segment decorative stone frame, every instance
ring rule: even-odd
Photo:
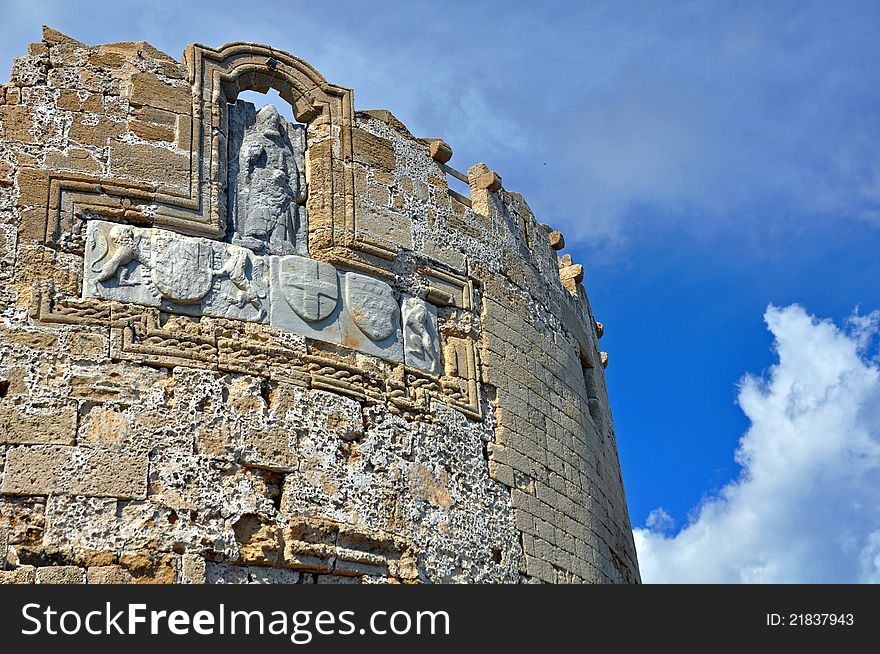
[[[306,173],[308,182],[309,256],[331,263],[343,270],[359,271],[385,280],[394,278],[390,266],[400,251],[358,233],[354,192],[353,151],[354,108],[352,90],[332,84],[306,62],[287,53],[259,44],[236,42],[214,49],[197,43],[186,47],[183,58],[192,91],[189,191],[179,194],[153,183],[35,169],[21,172],[37,177],[34,181],[46,184],[45,244],[63,250],[76,248],[71,239],[86,218],[101,218],[139,226],[168,228],[183,234],[219,239],[224,237],[227,224],[227,105],[246,89],[265,94],[272,87],[292,106],[296,120],[307,125]],[[168,334],[157,328],[150,312],[135,308],[117,313],[118,320],[93,314],[95,302],[59,298],[51,288],[35,289],[33,315],[38,322],[113,325],[113,358],[144,361],[156,365],[178,365],[230,369],[216,351],[218,344],[181,334]],[[425,411],[417,407],[434,396],[475,419],[482,417],[476,344],[467,339],[467,365],[459,373],[464,389],[451,378],[438,379],[408,367],[399,382],[389,381],[388,393],[402,411]],[[474,279],[423,263],[418,270],[428,288],[427,299],[435,304],[474,311]],[[285,373],[311,385],[359,395],[363,392],[316,376],[319,366],[309,375],[304,360],[294,363],[287,352],[277,362],[284,361]],[[146,348],[137,345],[139,334],[171,339],[169,348]],[[420,401],[402,396],[399,389],[414,385]],[[204,358],[193,355],[204,350]]]
[[[199,45],[190,45],[184,53],[184,62],[189,70],[194,96],[199,103],[200,110],[192,134],[200,134],[198,149],[201,153],[202,168],[208,172],[208,183],[201,191],[211,202],[208,218],[219,236],[223,234],[226,218],[226,165],[227,103],[235,102],[240,92],[248,90],[264,93],[273,88],[292,106],[296,120],[307,125],[307,173],[321,171],[321,183],[309,185],[309,213],[314,215],[314,227],[310,226],[310,242],[319,247],[319,242],[334,244],[337,231],[345,231],[346,217],[353,214],[353,180],[350,163],[352,158],[351,133],[354,110],[351,90],[328,83],[315,69],[300,59],[265,46],[234,42],[216,50]]]

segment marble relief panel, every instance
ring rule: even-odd
[[[82,296],[157,307],[169,312],[195,316],[203,315],[270,324],[280,329],[408,365],[438,376],[442,373],[436,307],[419,298],[398,294],[385,282],[360,273],[339,271],[333,265],[297,255],[261,256],[242,246],[151,228],[140,228],[92,219],[88,224]]]

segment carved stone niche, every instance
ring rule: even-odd
[[[57,248],[81,254],[83,246],[84,222],[94,219],[169,230],[185,235],[230,240],[237,231],[246,244],[246,230],[238,230],[240,221],[229,223],[229,200],[239,205],[237,193],[238,177],[230,198],[229,168],[240,167],[235,141],[238,107],[238,94],[249,89],[263,94],[273,87],[292,108],[296,120],[304,126],[299,134],[285,129],[297,166],[295,186],[292,178],[273,190],[296,197],[293,249],[282,245],[279,252],[264,251],[256,254],[309,255],[343,268],[390,280],[390,263],[396,256],[396,248],[371,240],[359,231],[352,169],[354,116],[352,91],[330,83],[305,61],[267,46],[250,43],[230,43],[216,49],[194,43],[185,50],[183,60],[191,86],[192,108],[190,115],[181,117],[191,133],[188,172],[173,189],[156,182],[136,182],[129,179],[69,172],[23,169],[21,174],[29,179],[27,203],[35,205],[32,230],[43,231],[45,242]],[[468,277],[424,267],[429,302],[473,308],[473,287]],[[310,187],[302,205],[304,167],[296,152],[302,152],[306,135]],[[257,125],[256,113],[244,121],[247,128]],[[276,244],[283,229],[274,230]],[[300,234],[308,231],[308,244]],[[233,231],[227,236],[227,222]]]
[[[291,55],[258,44],[230,43],[216,51],[196,45],[188,48],[183,61],[192,67],[193,79],[202,81],[202,99],[211,109],[216,165],[212,171],[223,191],[217,202],[218,213],[231,216],[232,242],[248,247],[261,248],[252,238],[268,232],[271,245],[260,250],[264,253],[305,255],[320,250],[349,244],[344,226],[352,223],[353,176],[350,169],[352,129],[354,117],[352,90],[330,84],[307,63]],[[242,91],[265,93],[270,89],[277,91],[281,99],[290,105],[297,124],[289,124],[272,109],[264,107],[257,111],[237,98]],[[260,196],[276,198],[292,208],[285,217],[285,211],[267,207],[260,201]],[[305,193],[305,166],[309,166],[313,184]],[[283,238],[283,231],[293,232],[295,238]],[[264,174],[274,169],[275,175]],[[306,232],[310,241],[306,247]]]
[[[328,83],[312,66],[298,58],[262,45],[247,43],[229,43],[216,50],[196,43],[185,49],[183,61],[192,90],[192,111],[185,119],[191,130],[188,172],[172,188],[157,181],[133,181],[128,178],[35,169],[26,169],[31,204],[38,205],[33,216],[35,231],[44,233],[43,241],[57,248],[80,253],[83,220],[98,219],[172,230],[183,234],[218,239],[226,236],[227,216],[228,103],[235,105],[238,94],[248,89],[263,93],[272,87],[292,106],[296,120],[306,125],[311,147],[309,166],[320,172],[321,182],[314,187],[307,202],[318,208],[309,225],[302,219],[296,229],[312,229],[319,225],[323,241],[318,247],[344,246],[349,239],[344,226],[352,223],[353,178],[350,169],[353,107],[351,90]],[[295,134],[286,133],[291,146],[296,150]],[[303,174],[304,166],[298,165],[297,176]],[[291,253],[303,254],[305,250],[294,248]],[[336,242],[334,234],[340,235],[343,242]]]

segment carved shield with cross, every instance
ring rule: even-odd
[[[290,255],[281,258],[279,280],[286,301],[299,317],[308,322],[318,322],[330,317],[339,302],[339,288],[336,270],[333,265],[303,257]]]

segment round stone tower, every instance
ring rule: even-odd
[[[183,582],[639,582],[639,576],[604,380],[601,325],[594,320],[582,283],[583,268],[562,256],[563,236],[537,221],[521,195],[504,189],[500,175],[479,163],[463,174],[448,165],[452,149],[441,140],[414,137],[388,110],[355,111],[351,90],[331,84],[306,62],[270,47],[248,43],[187,47],[181,63],[143,42],[88,46],[46,28],[42,40],[14,63],[11,81],[0,89],[0,549],[4,553],[0,580],[17,583]],[[293,112],[239,101],[241,92],[274,88]],[[468,196],[449,189],[449,176],[469,186]]]

